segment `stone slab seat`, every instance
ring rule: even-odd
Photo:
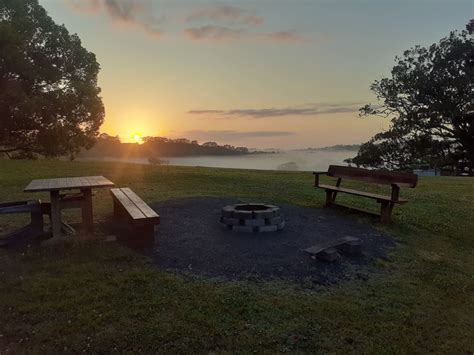
[[[358,238],[350,236],[344,236],[346,237],[336,238],[338,239],[333,239],[327,242],[317,244],[308,248],[302,249],[302,250],[311,254],[317,254],[326,249],[333,248],[341,248],[343,249],[346,245],[350,245],[356,243],[360,246],[361,242],[360,238]]]
[[[128,187],[122,188],[112,188],[110,191],[113,199],[114,209],[114,215],[121,218],[126,218],[127,221],[131,228],[131,235],[127,238],[126,242],[132,246],[141,247],[151,246],[154,242],[154,226],[160,224],[160,216],[149,206],[134,192]]]
[[[386,223],[390,222],[393,208],[396,204],[403,204],[408,202],[408,200],[400,198],[400,187],[414,188],[417,184],[418,176],[414,174],[401,172],[393,172],[382,170],[372,170],[343,166],[330,165],[327,172],[314,172],[315,178],[314,187],[324,189],[326,193],[326,200],[325,207],[335,205],[363,211],[380,216],[381,223]],[[334,203],[338,193],[345,193],[368,198],[376,200],[381,205],[379,213]],[[385,195],[340,187],[342,179],[353,180],[384,185],[390,185],[392,189],[390,195]],[[320,184],[319,175],[324,174],[330,177],[337,178],[336,185],[332,185]]]

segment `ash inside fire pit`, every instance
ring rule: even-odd
[[[285,225],[285,221],[283,216],[279,207],[272,205],[261,203],[249,203],[247,204],[236,204],[223,207],[221,213],[221,223],[227,228],[234,231],[251,233],[268,232],[274,232],[283,229]]]

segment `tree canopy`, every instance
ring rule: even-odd
[[[99,95],[100,89],[97,85],[97,76],[100,68],[95,55],[82,47],[79,37],[75,34],[71,35],[64,26],[56,25],[36,0],[0,0],[0,153],[19,152],[23,154],[39,153],[48,156],[76,153],[82,146],[88,148],[92,145],[104,118],[104,106]]]
[[[346,160],[359,166],[395,169],[408,169],[417,164],[426,164],[436,167],[455,165],[460,161],[464,162],[472,169],[474,161],[474,112],[473,59],[474,47],[471,35],[474,26],[472,19],[464,31],[453,31],[445,38],[427,48],[418,46],[405,51],[402,56],[396,58],[396,63],[391,72],[391,76],[374,82],[370,87],[380,102],[377,106],[367,105],[360,109],[360,116],[378,116],[391,118],[391,125],[388,130],[377,134],[361,147],[356,158]]]

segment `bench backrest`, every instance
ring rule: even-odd
[[[363,181],[373,183],[390,185],[395,184],[402,187],[407,187],[414,188],[417,184],[418,176],[415,174],[399,172],[392,172],[381,170],[371,170],[360,168],[350,167],[344,166],[330,165],[328,170],[327,175],[332,177]]]

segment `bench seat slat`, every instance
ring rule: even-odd
[[[122,188],[121,190],[136,206],[143,214],[146,218],[157,218],[160,216],[149,206],[134,192],[129,188]]]
[[[111,193],[114,197],[126,211],[134,223],[143,224],[158,224],[160,221],[160,216],[150,207],[135,193],[129,188],[114,188],[116,189],[111,189]]]
[[[333,186],[331,185],[319,184],[319,186],[318,187],[323,189],[328,190],[339,192],[346,193],[354,195],[362,196],[378,200],[381,200],[388,201],[396,203],[400,203],[400,204],[408,202],[408,200],[404,199],[392,200],[391,196],[389,196],[373,193],[361,191],[345,188]]]
[[[116,188],[118,189],[111,189],[111,194],[117,199],[133,220],[143,219],[147,217],[143,214],[143,213],[127,196],[122,190],[123,189]]]

